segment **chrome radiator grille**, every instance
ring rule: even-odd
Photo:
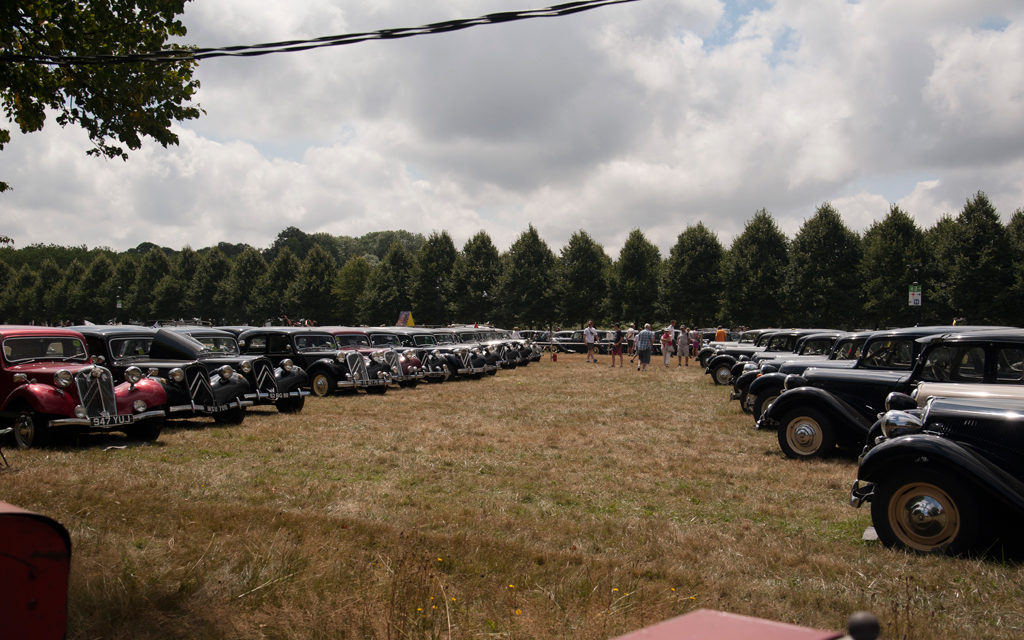
[[[399,354],[393,350],[386,351],[384,358],[389,372],[390,374],[402,376],[403,372],[399,358]]]
[[[350,352],[344,357],[353,381],[365,381],[369,379],[369,375],[362,354],[358,352]]]
[[[204,366],[200,364],[193,364],[185,367],[185,373],[189,388],[190,397],[193,404],[203,406],[217,404],[209,378],[209,374]]]
[[[78,372],[75,376],[75,381],[81,404],[86,410],[88,416],[117,415],[113,378],[109,370],[103,367],[94,366]]]
[[[254,387],[260,392],[267,393],[278,391],[272,364],[267,358],[262,357],[252,361],[252,374],[255,379],[255,383]]]

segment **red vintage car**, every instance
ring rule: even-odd
[[[126,382],[116,385],[109,369],[93,364],[87,351],[85,339],[80,333],[66,329],[45,327],[0,325],[0,344],[2,351],[0,362],[0,422],[12,428],[16,444],[22,448],[38,446],[64,433],[87,431],[120,431],[133,438],[153,441],[158,437],[165,418],[166,393],[159,382],[145,377],[140,369],[133,367],[125,372]]]
[[[403,387],[413,387],[425,376],[420,359],[414,351],[404,348],[397,338],[390,344],[373,345],[367,329],[358,327],[342,327],[335,326],[321,328],[334,335],[338,350],[356,350],[368,357],[377,361],[389,371],[392,381]]]

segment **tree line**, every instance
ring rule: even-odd
[[[267,250],[231,243],[177,251],[147,243],[123,252],[52,245],[0,248],[0,319],[8,323],[153,322],[159,320],[200,319],[222,324],[259,324],[307,317],[321,324],[392,324],[402,310],[412,310],[416,323],[487,322],[510,327],[580,326],[590,318],[600,323],[679,320],[691,326],[805,326],[867,328],[949,322],[958,317],[976,324],[1018,324],[1024,297],[1024,211],[1017,209],[1005,226],[984,192],[977,192],[957,215],[947,215],[925,230],[896,205],[861,235],[851,231],[831,204],[823,203],[790,240],[764,208],[754,214],[727,250],[708,227],[701,222],[683,229],[666,258],[639,228],[632,230],[615,260],[585,230],[575,232],[557,256],[531,224],[505,252],[499,252],[486,232],[480,230],[459,249],[444,230],[425,236],[404,231],[382,231],[355,237],[308,234],[292,226],[282,231]],[[919,281],[925,302],[919,307],[908,306],[908,286]]]

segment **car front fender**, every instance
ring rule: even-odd
[[[293,365],[291,370],[287,371],[280,367],[276,367],[274,370],[275,381],[279,392],[290,392],[299,389],[307,384],[308,380],[308,375],[305,370],[297,365]]]
[[[957,476],[993,497],[1004,506],[1012,509],[1020,516],[1024,515],[1024,484],[993,463],[956,442],[942,436],[926,433],[921,433],[888,439],[868,451],[861,460],[857,476],[859,480],[875,483],[881,481],[896,469],[901,469],[913,464],[925,463],[943,468],[947,472]]]
[[[751,381],[748,388],[748,393],[755,396],[759,396],[766,395],[771,392],[778,394],[783,390],[786,374],[776,373],[763,374]]]
[[[117,385],[114,390],[116,399],[117,410],[119,414],[132,414],[136,412],[132,404],[137,400],[143,400],[149,408],[162,407],[167,404],[167,395],[163,386],[158,381],[148,378],[143,378],[133,385],[127,382]]]
[[[26,404],[34,411],[41,414],[66,415],[74,415],[74,411],[77,401],[73,395],[59,390],[48,384],[30,383],[17,386],[7,398],[4,404],[5,411],[9,411],[12,405]]]
[[[780,427],[785,417],[794,411],[803,411],[808,409],[819,412],[830,420],[838,443],[855,444],[862,444],[871,426],[855,409],[829,392],[815,387],[804,386],[784,391],[765,411],[757,423],[759,429]]]

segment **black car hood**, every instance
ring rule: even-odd
[[[201,344],[176,332],[165,329],[159,329],[153,337],[153,341],[150,347],[150,358],[198,360],[204,349]]]
[[[844,381],[866,383],[879,383],[896,385],[908,381],[911,375],[910,370],[847,369],[818,367],[812,365],[802,374],[812,386],[817,386],[820,381],[833,382],[839,382]]]

